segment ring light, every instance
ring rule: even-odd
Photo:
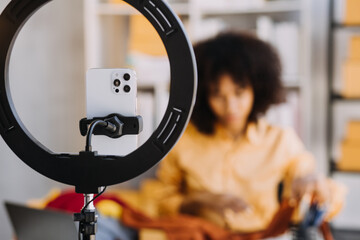
[[[9,60],[14,43],[19,32],[27,20],[41,7],[52,0],[12,0],[0,15],[0,133],[6,143],[19,158],[36,171],[54,180],[67,184],[76,186],[78,193],[96,193],[98,187],[120,183],[136,177],[149,169],[161,160],[175,144],[187,125],[194,103],[197,84],[197,77],[195,60],[191,44],[187,38],[180,20],[163,0],[124,0],[143,14],[154,27],[161,38],[166,49],[170,63],[171,75],[170,95],[168,105],[162,121],[147,141],[135,151],[125,156],[110,156],[96,155],[86,152],[78,154],[55,154],[42,145],[29,133],[21,122],[16,112],[10,95],[9,78]]]

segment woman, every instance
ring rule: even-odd
[[[265,229],[273,217],[279,206],[278,194],[279,184],[284,182],[283,198],[298,200],[304,196],[312,195],[319,204],[326,204],[330,217],[340,210],[342,203],[341,195],[336,196],[332,193],[337,187],[328,180],[318,178],[315,173],[315,162],[311,154],[307,152],[300,140],[292,129],[285,129],[271,125],[262,118],[270,106],[284,101],[284,91],[281,81],[281,66],[278,56],[271,46],[253,36],[242,33],[224,33],[216,37],[197,44],[194,48],[198,67],[199,83],[197,100],[190,123],[183,136],[159,167],[158,177],[166,187],[167,194],[160,202],[162,214],[186,213],[207,218],[231,230],[245,232],[257,231]]]

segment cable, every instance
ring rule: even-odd
[[[79,222],[78,236],[78,240],[81,240],[81,222]]]
[[[94,130],[97,125],[101,125],[101,126],[105,127],[105,129],[109,131],[114,132],[116,131],[116,125],[113,124],[107,121],[101,120],[95,120],[90,124],[88,132],[87,131],[86,142],[85,151],[89,152],[92,151],[91,140],[92,135]]]
[[[91,203],[96,199],[102,194],[104,193],[107,187],[105,187],[107,186],[103,187],[102,191],[95,196],[95,197],[85,204],[83,208],[81,210],[81,214],[85,214],[84,213],[86,209],[89,205]],[[82,225],[80,220],[79,223],[78,236],[78,240],[81,240],[81,227]]]
[[[113,132],[115,132],[117,128],[116,125],[113,124],[107,121],[101,120],[95,120],[90,124],[89,129],[86,136],[86,142],[85,151],[90,152],[92,151],[91,140],[92,135],[95,128],[98,125],[105,127],[106,130]],[[85,204],[83,208],[81,210],[81,214],[83,214],[86,209],[89,205],[91,203],[96,199],[102,194],[105,192],[106,188],[106,186],[105,186],[100,193],[98,193],[95,197]],[[81,240],[81,225],[82,227],[81,221],[79,221],[78,238],[78,240]]]
[[[102,120],[96,120],[94,121],[90,124],[88,132],[86,138],[86,142],[85,151],[92,151],[91,143],[91,139],[93,132],[95,128],[98,124],[105,125],[106,125],[106,122]]]
[[[85,204],[81,211],[83,213],[90,203],[91,203],[100,196],[100,195],[104,193],[107,187],[106,186],[102,188],[104,189],[91,200],[89,202]]]

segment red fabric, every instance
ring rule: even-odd
[[[73,190],[69,190],[64,192],[59,196],[53,200],[47,203],[46,207],[49,208],[62,210],[73,213],[77,212],[81,212],[80,211],[84,205],[84,195],[75,193]],[[114,201],[120,205],[125,208],[129,208],[128,204],[127,204],[123,201],[117,197],[110,194],[103,194],[105,195],[100,195],[96,200],[95,198],[94,202],[95,207],[97,203],[105,199]]]

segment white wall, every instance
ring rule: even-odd
[[[10,81],[13,99],[17,111],[26,127],[33,135],[37,139],[50,149],[57,152],[78,152],[84,148],[84,139],[80,136],[78,128],[78,120],[85,116],[84,65],[83,34],[83,9],[81,0],[57,0],[49,3],[35,14],[24,27],[19,36],[14,47],[10,65]],[[32,198],[42,198],[52,187],[64,187],[64,186],[42,176],[31,169],[15,156],[0,137],[0,223],[0,239],[10,240],[12,236],[12,230],[2,203],[7,200],[23,203]],[[1,0],[0,5],[1,12],[10,0]]]

